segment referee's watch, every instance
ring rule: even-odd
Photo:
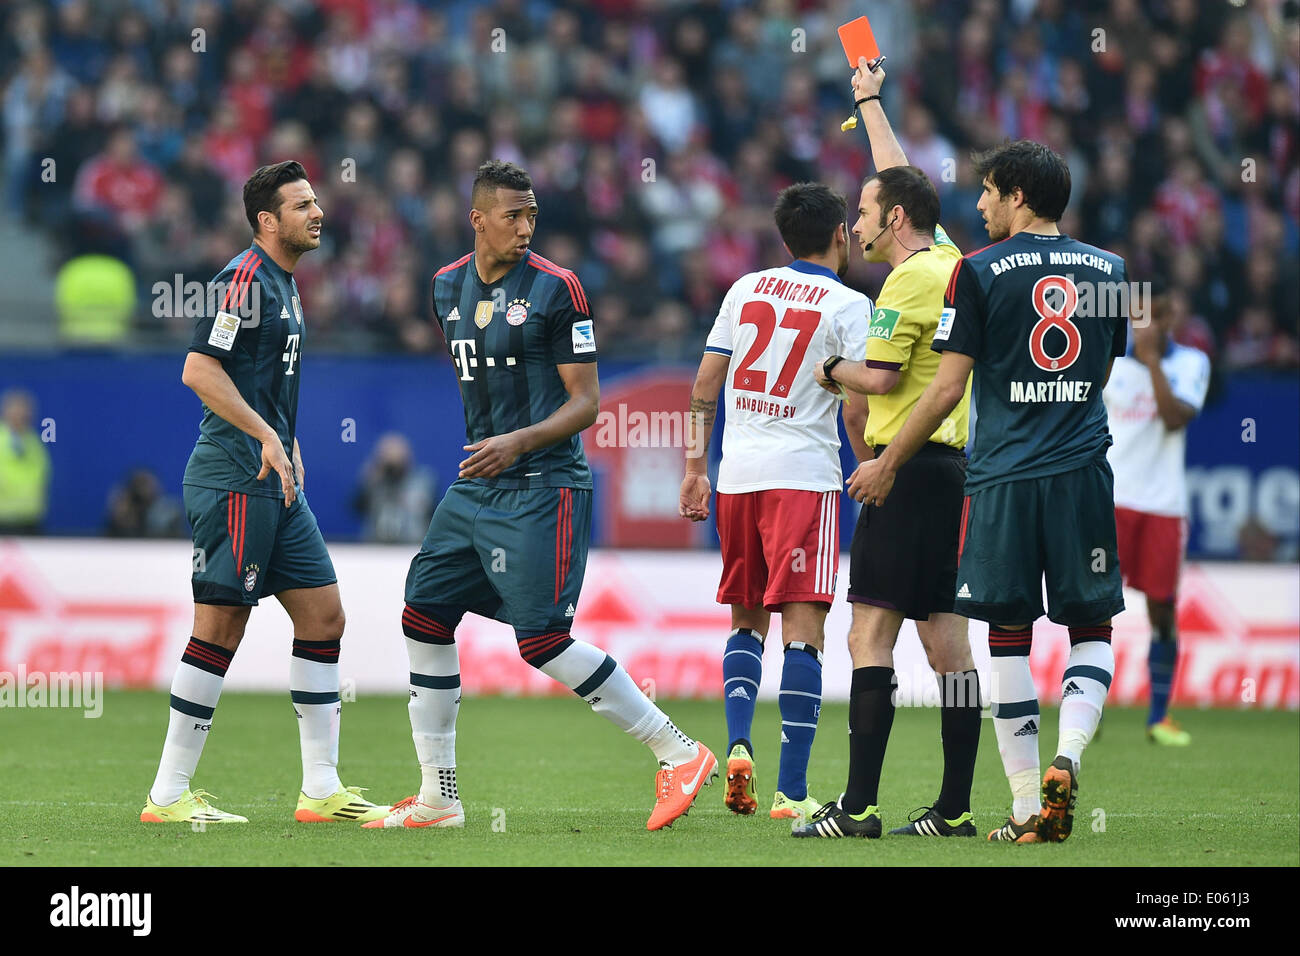
[[[822,371],[828,381],[835,382],[832,373],[835,366],[843,360],[843,357],[839,355],[828,357],[823,364]]]

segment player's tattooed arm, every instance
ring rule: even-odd
[[[690,404],[690,413],[692,430],[699,428],[711,428],[716,417],[718,403],[716,399],[711,401],[692,397]]]
[[[686,434],[686,471],[679,492],[679,515],[692,521],[705,521],[709,514],[709,505],[712,489],[707,473],[707,452],[718,403],[717,399],[705,399],[693,395],[690,403]]]
[[[703,474],[707,472],[707,453],[717,412],[719,394],[723,386],[730,363],[730,357],[716,352],[706,352],[701,361],[691,393],[685,441],[687,473]]]
[[[718,405],[718,396],[724,382],[730,363],[730,357],[716,352],[706,352],[701,362],[691,393],[685,438],[686,451],[685,474],[679,493],[679,515],[694,521],[702,521],[708,518],[711,487],[707,474],[709,448]]]
[[[292,457],[299,489],[305,487],[305,470],[298,440],[296,436],[294,438],[293,453]]]

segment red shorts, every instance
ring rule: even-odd
[[[1187,524],[1184,518],[1150,514],[1116,506],[1115,512],[1120,568],[1124,583],[1159,602],[1173,602],[1176,597],[1181,564],[1187,537]]]
[[[838,491],[818,492],[801,490],[775,489],[746,493],[717,495],[717,522],[724,568],[717,596],[717,603],[761,607],[776,612],[787,602],[833,603],[839,556]]]

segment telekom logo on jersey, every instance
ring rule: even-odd
[[[475,340],[470,339],[460,339],[450,341],[453,357],[461,381],[474,381],[472,370],[479,366],[479,359],[475,356],[476,348]],[[492,356],[486,356],[483,361],[485,367],[490,368],[495,366],[497,360]],[[511,368],[518,362],[514,356],[509,356],[504,359],[504,365]]]

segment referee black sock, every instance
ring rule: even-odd
[[[879,783],[887,743],[894,717],[895,671],[890,667],[863,667],[854,669],[852,674],[849,718],[850,740],[850,764],[848,782],[841,803],[841,808],[852,814],[861,814],[867,807],[877,805]]]
[[[953,820],[970,809],[970,798],[981,726],[981,707],[978,672],[973,670],[939,675],[941,695],[941,727],[944,762],[943,778],[940,794],[933,808],[946,820]]]

